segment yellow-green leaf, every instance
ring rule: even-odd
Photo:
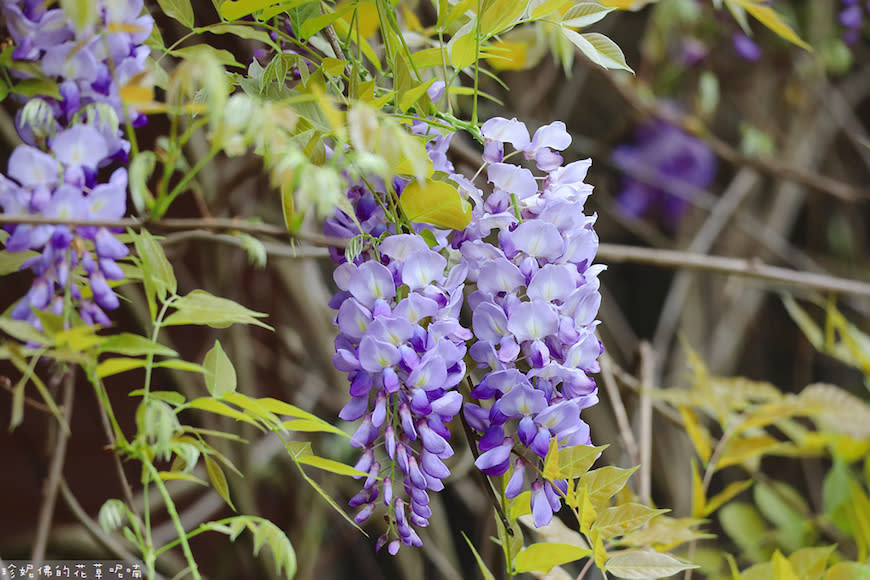
[[[451,39],[447,46],[450,57],[450,61],[456,69],[463,69],[473,64],[477,57],[478,44],[476,42],[475,20],[473,19],[462,27],[457,32]]]
[[[668,509],[654,509],[642,504],[634,503],[628,503],[604,509],[598,516],[594,523],[593,528],[599,531],[605,540],[618,536],[622,536],[626,533],[642,526],[655,517],[669,511]]]
[[[819,580],[826,569],[828,560],[837,546],[826,546],[824,547],[811,547],[801,549],[791,554],[788,559],[796,575],[804,580]]]
[[[580,486],[587,485],[589,492],[589,498],[593,506],[597,509],[608,506],[612,497],[625,485],[629,477],[636,471],[637,467],[629,469],[618,468],[611,466],[607,466],[585,473],[580,479]]]
[[[781,442],[766,434],[761,436],[742,438],[736,438],[732,439],[725,445],[725,449],[716,465],[717,469],[721,469],[725,467],[738,464],[758,458],[762,455],[768,453],[772,453],[782,446]]]
[[[697,463],[693,458],[691,464],[692,496],[692,515],[696,517],[702,515],[704,512],[706,501],[706,495],[702,479],[700,475]]]
[[[702,464],[706,465],[711,455],[712,451],[710,443],[710,435],[706,428],[700,424],[696,415],[693,410],[683,405],[679,405],[678,410],[682,419],[686,431],[695,449],[702,461]]]
[[[555,566],[580,559],[590,555],[592,551],[587,548],[577,546],[570,544],[545,542],[533,544],[518,553],[514,562],[514,566],[517,573],[533,571],[549,572]]]
[[[608,559],[605,569],[618,578],[633,579],[662,578],[674,575],[684,570],[698,568],[696,565],[683,562],[668,554],[651,551],[626,551],[614,554]]]
[[[772,561],[774,572],[774,580],[798,580],[798,577],[795,573],[788,559],[785,558],[779,550],[776,550],[773,556]]]
[[[167,471],[159,471],[158,475],[162,481],[180,480],[193,482],[205,486],[207,485],[205,481],[191,474],[183,472]]]
[[[758,0],[733,0],[745,8],[747,12],[768,28],[784,39],[811,52],[813,51],[812,47],[804,41],[786,24],[782,21],[776,11],[764,4],[759,3]]]
[[[597,513],[590,499],[588,487],[585,485],[580,485],[578,495],[578,520],[580,523],[580,530],[585,534],[589,535],[593,523],[597,516]]]
[[[219,340],[216,340],[214,346],[209,350],[204,359],[203,366],[205,369],[205,381],[207,389],[212,396],[219,398],[235,391],[237,384],[237,379],[235,370],[232,363],[223,350]]]
[[[121,357],[117,357],[104,360],[99,363],[96,369],[96,377],[102,378],[129,371],[138,368],[144,367],[146,362],[144,359]]]
[[[714,512],[724,504],[732,499],[753,484],[752,480],[731,482],[725,489],[714,496],[709,500],[703,508],[701,515],[705,516]]]
[[[207,455],[204,456],[207,472],[214,488],[234,512],[236,510],[230,498],[228,486],[225,475],[217,462],[212,459]]]
[[[825,575],[823,580],[870,580],[870,565],[856,562],[839,562],[830,568]]]
[[[206,411],[222,415],[251,424],[262,430],[265,430],[260,423],[246,414],[237,410],[223,402],[209,397],[200,397],[189,402],[189,407]]]
[[[341,475],[361,477],[367,476],[368,474],[345,464],[326,458],[313,455],[301,457],[298,460],[299,463],[312,466],[327,471]]]
[[[495,578],[491,571],[489,570],[484,561],[470,540],[463,531],[462,534],[473,554],[480,570],[484,580],[495,580]]]
[[[400,207],[410,221],[430,224],[435,226],[460,230],[467,226],[471,219],[471,208],[467,201],[463,200],[457,188],[450,183],[439,181],[427,181],[423,183],[414,180],[403,191],[399,201]]]

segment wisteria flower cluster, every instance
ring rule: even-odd
[[[143,125],[145,116],[123,106],[120,89],[144,69],[149,50],[144,44],[154,24],[140,0],[117,2],[98,2],[98,23],[83,30],[76,30],[62,8],[47,8],[45,2],[34,0],[3,2],[2,13],[15,46],[14,59],[38,62],[43,74],[57,83],[59,98],[45,97],[30,99],[17,114],[16,126],[23,143],[9,157],[7,177],[0,175],[0,204],[6,214],[39,216],[67,220],[114,220],[122,217],[126,210],[127,171],[123,167],[114,169],[105,182],[99,177],[111,164],[126,161],[130,146],[119,126],[121,119],[129,118],[134,127]],[[23,263],[37,275],[28,293],[13,309],[12,316],[41,326],[34,309],[63,313],[66,296],[74,301],[84,322],[110,325],[106,311],[119,307],[119,300],[107,282],[125,277],[116,260],[129,254],[127,249],[108,228],[24,224],[11,227],[6,249],[12,252],[35,250],[41,253]],[[81,264],[92,299],[72,279],[73,271]]]
[[[561,152],[572,142],[561,121],[542,127],[531,138],[524,124],[513,119],[493,118],[482,125],[485,143],[484,158],[490,163],[486,171],[492,191],[484,200],[478,190],[467,191],[476,201],[473,220],[465,232],[454,240],[469,271],[469,281],[476,283],[476,290],[468,295],[474,338],[469,353],[479,367],[488,371],[470,394],[479,401],[493,401],[489,407],[469,402],[464,405],[464,416],[470,425],[482,434],[476,466],[488,475],[501,475],[514,468],[504,494],[513,499],[526,487],[526,478],[530,478],[532,513],[536,526],[546,525],[560,508],[566,482],[548,482],[535,475],[554,438],[560,446],[590,444],[589,428],[580,418],[581,410],[597,403],[597,388],[589,373],[599,372],[597,359],[603,348],[594,333],[600,297],[597,276],[604,267],[592,264],[599,242],[592,227],[596,217],[584,215],[584,204],[592,189],[584,180],[590,161],[577,161],[563,166]],[[503,152],[508,143],[545,174],[540,182],[530,169],[509,162]],[[488,242],[495,235],[498,245]]]
[[[445,172],[474,207],[471,223],[461,232],[435,231],[436,246],[430,247],[418,233],[401,233],[386,221],[385,193],[355,183],[346,191],[355,215],[338,210],[325,226],[327,234],[378,240],[348,259],[338,253],[333,256],[339,264],[333,276],[340,290],[330,304],[338,310],[335,367],[349,374],[351,398],[339,416],[348,421],[362,420],[351,441],[364,452],[355,467],[368,474],[361,492],[349,501],[358,508],[357,522],[368,520],[379,498],[387,508],[389,528],[377,543],[395,553],[401,545],[418,545],[422,542],[412,526],[426,526],[430,515],[428,492],[440,490],[450,470],[443,461],[453,455],[448,424],[461,410],[466,422],[479,433],[477,467],[487,475],[501,475],[514,468],[505,494],[511,498],[530,487],[535,525],[547,524],[561,505],[566,482],[550,482],[536,476],[553,440],[560,446],[590,444],[589,429],[580,417],[581,410],[597,402],[597,387],[589,374],[599,371],[597,360],[602,348],[594,333],[600,299],[597,276],[603,267],[592,264],[599,243],[592,227],[596,217],[584,215],[584,202],[593,189],[584,182],[589,160],[564,165],[561,153],[572,141],[562,122],[541,128],[532,136],[519,121],[495,118],[483,124],[485,173],[492,186],[488,196],[469,179],[457,173],[445,155],[451,136],[437,132],[426,146],[437,170]],[[456,387],[466,377],[466,353],[484,374],[466,401]],[[530,169],[508,161],[519,154],[544,174],[538,178]],[[459,322],[463,304],[470,309],[471,329]],[[423,122],[414,125],[414,133],[425,135],[433,131]],[[405,183],[396,179],[394,190],[400,195]],[[506,144],[515,150],[505,155]]]

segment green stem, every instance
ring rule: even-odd
[[[150,463],[146,463],[149,469],[149,475],[156,485],[162,496],[166,505],[167,510],[173,522],[181,543],[182,549],[189,566],[194,579],[199,580],[201,579],[197,564],[191,551],[187,536],[185,532],[181,521],[171,497],[156,468]]]
[[[166,196],[161,198],[154,213],[157,218],[162,217],[176,197],[186,190],[187,186],[192,180],[217,154],[221,150],[217,147],[212,147],[208,154],[201,158],[191,170],[187,172],[181,180]]]
[[[478,102],[479,80],[479,75],[480,45],[481,41],[480,34],[480,21],[482,16],[481,12],[482,6],[482,0],[478,0],[477,5],[477,12],[475,24],[475,52],[474,75],[474,93],[473,100],[472,123],[476,126],[478,123]]]

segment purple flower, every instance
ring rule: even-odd
[[[689,206],[686,198],[691,197],[695,190],[708,187],[715,177],[717,164],[714,153],[700,140],[665,122],[655,121],[640,126],[636,133],[635,143],[618,146],[613,152],[613,161],[625,174],[622,190],[617,200],[617,206],[620,212],[627,216],[636,218],[652,215],[662,220],[667,227],[676,228]],[[669,192],[680,189],[684,194],[678,197]]]
[[[570,146],[570,136],[560,121],[541,127],[530,140],[525,126],[517,121],[498,118],[483,123],[487,176],[494,189],[488,197],[479,191],[468,196],[476,201],[471,225],[454,240],[476,288],[468,297],[475,340],[468,352],[479,367],[488,372],[470,394],[479,401],[492,400],[490,407],[467,402],[464,411],[467,422],[481,434],[477,467],[488,475],[504,475],[511,467],[511,454],[517,455],[505,492],[512,498],[530,483],[535,525],[545,525],[561,504],[553,489],[554,482],[526,481],[526,464],[541,464],[554,437],[560,446],[589,443],[589,429],[580,418],[581,410],[597,402],[594,382],[588,373],[597,372],[601,345],[594,336],[595,316],[599,302],[597,275],[603,267],[591,265],[599,243],[592,227],[595,218],[584,214],[583,206],[592,188],[584,183],[589,160],[564,164],[559,152]],[[529,169],[507,162],[506,143],[546,174],[539,180]],[[495,236],[498,246],[489,243]]]
[[[154,25],[141,0],[98,3],[98,26],[77,32],[62,8],[45,9],[47,3],[20,0],[5,2],[0,8],[16,46],[13,58],[38,62],[42,73],[58,83],[60,98],[40,97],[23,110],[37,113],[16,116],[16,128],[25,144],[15,149],[8,162],[8,177],[0,179],[0,203],[5,213],[16,215],[37,215],[67,220],[120,219],[126,211],[127,170],[115,169],[107,183],[97,182],[98,170],[126,157],[129,146],[117,122],[126,115],[132,116],[135,124],[142,122],[135,111],[122,109],[120,88],[143,71],[149,50],[144,44]],[[123,271],[116,261],[129,253],[108,228],[55,225],[20,225],[7,228],[11,234],[5,246],[8,251],[36,250],[41,253],[21,266],[32,270],[36,277],[29,293],[13,308],[12,317],[25,319],[40,328],[34,309],[62,314],[68,295],[85,323],[111,324],[104,311],[118,308],[119,301],[108,281],[123,279]],[[79,269],[92,295],[87,298],[75,281],[80,278],[69,275]]]
[[[754,62],[760,60],[762,53],[758,45],[748,36],[742,32],[737,32],[732,37],[732,43],[737,53],[745,60]]]

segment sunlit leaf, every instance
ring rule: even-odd
[[[595,2],[580,2],[570,7],[562,16],[561,25],[573,28],[582,28],[595,23],[601,20],[609,13],[617,8],[604,6]]]
[[[265,430],[259,422],[242,412],[219,400],[214,399],[210,397],[202,397],[190,401],[187,405],[191,408],[199,409],[222,415],[241,421],[248,423],[255,426],[261,430]]]
[[[606,570],[617,578],[634,579],[643,579],[664,578],[688,569],[698,568],[698,565],[683,562],[668,554],[651,551],[627,551],[614,554],[609,558],[606,564]]]
[[[589,33],[581,34],[569,28],[560,28],[563,35],[586,56],[594,63],[604,68],[625,70],[629,72],[634,72],[626,63],[624,55],[616,43],[607,37],[599,33]]]
[[[762,3],[758,0],[731,0],[744,8],[750,14],[765,26],[786,40],[808,51],[813,52],[812,47],[804,41],[785,23],[781,19],[777,12],[767,5]]]
[[[359,477],[366,477],[368,474],[348,465],[326,458],[314,455],[301,457],[297,461],[302,464],[312,466],[322,470],[341,475]]]
[[[146,360],[138,358],[118,357],[102,360],[97,366],[95,371],[98,378],[103,378],[138,368],[143,368],[146,364]]]
[[[607,466],[585,473],[579,480],[579,486],[587,485],[589,492],[589,497],[592,504],[597,509],[607,506],[610,502],[611,498],[625,485],[628,479],[637,469],[637,467],[629,469],[618,468],[611,466]]]
[[[747,461],[754,460],[765,454],[776,452],[784,444],[767,434],[753,437],[736,437],[729,440],[726,444],[723,452],[719,460],[716,464],[717,469],[721,469],[731,465],[736,465]]]
[[[666,513],[669,509],[654,509],[642,504],[634,503],[627,503],[608,508],[599,513],[592,527],[599,531],[605,540],[630,532],[642,526],[657,516]]]
[[[738,495],[746,489],[752,486],[753,480],[746,480],[744,481],[738,481],[730,483],[725,489],[708,500],[702,511],[701,515],[705,516],[713,513],[723,505]]]
[[[170,348],[139,335],[128,333],[112,334],[104,339],[98,351],[104,353],[113,353],[131,356],[149,355],[162,356],[178,356],[177,352]]]
[[[194,14],[190,0],[157,0],[158,4],[165,14],[178,21],[186,27],[191,29],[194,25]]]
[[[584,558],[592,553],[590,549],[570,544],[543,542],[533,544],[518,553],[514,561],[514,567],[517,573],[527,572],[534,570],[548,573],[554,566]]]
[[[823,547],[813,547],[803,548],[791,554],[788,558],[793,570],[796,575],[804,580],[820,580],[827,566],[827,562],[837,546],[825,546]]]
[[[678,410],[683,421],[684,428],[701,460],[703,465],[709,461],[712,451],[710,443],[710,435],[706,428],[700,424],[696,415],[693,410],[684,405],[679,405]]]
[[[205,369],[205,380],[207,389],[212,396],[219,398],[235,391],[237,384],[237,379],[235,370],[232,363],[223,350],[219,340],[216,340],[214,345],[207,353],[204,359],[203,366]]]
[[[465,228],[471,220],[471,207],[462,197],[455,186],[447,182],[430,180],[423,183],[416,181],[411,182],[403,191],[399,201],[400,207],[410,221],[430,224],[435,226],[460,230]]]
[[[272,328],[257,319],[268,315],[253,311],[231,300],[215,296],[201,289],[197,289],[184,296],[180,297],[171,304],[177,310],[164,320],[164,326],[193,324],[198,325],[206,325],[216,328],[223,328],[235,323],[251,324],[272,330]]]
[[[215,489],[231,509],[236,510],[230,498],[228,484],[224,473],[220,466],[212,459],[207,455],[202,456],[205,461],[207,473],[211,482]]]
[[[186,481],[196,483],[200,485],[207,486],[207,483],[201,479],[189,473],[177,471],[159,471],[158,475],[162,481]]]

